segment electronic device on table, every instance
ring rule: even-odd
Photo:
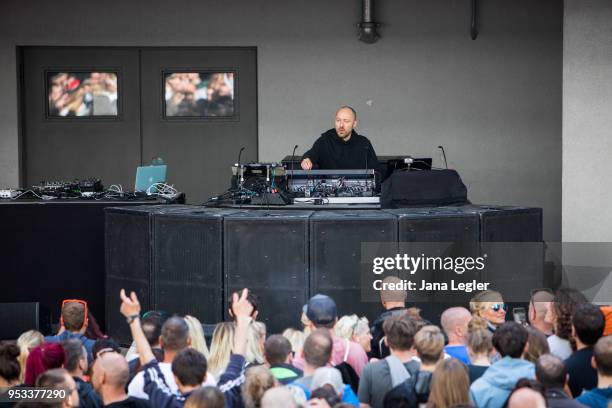
[[[295,199],[302,198],[327,198],[338,197],[342,198],[369,197],[375,196],[376,183],[374,169],[351,169],[347,170],[333,169],[328,170],[286,170],[287,186],[287,190]]]

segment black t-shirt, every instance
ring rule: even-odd
[[[470,383],[472,383],[482,376],[484,373],[489,367],[490,366],[485,366],[473,365],[471,364],[466,367],[468,367]]]
[[[132,397],[128,397],[128,398],[122,401],[112,403],[108,405],[104,405],[105,408],[151,408],[149,401],[137,398]]]
[[[579,397],[584,390],[590,390],[597,387],[597,372],[591,365],[591,361],[593,354],[593,347],[589,347],[575,352],[565,361],[565,363],[568,369],[569,377],[569,387],[574,398]]]
[[[342,140],[337,134],[335,129],[330,129],[321,135],[315,142],[312,148],[304,154],[303,158],[309,158],[313,163],[313,168],[324,169],[372,169],[379,170],[379,166],[376,154],[369,140],[365,137],[358,134],[353,130],[350,139],[347,141]]]

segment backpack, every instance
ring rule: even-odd
[[[349,352],[350,344],[349,340],[346,340],[346,348],[344,357],[343,362],[339,363],[334,368],[338,369],[341,375],[344,384],[350,385],[351,389],[357,394],[358,392],[359,380],[360,382],[359,376],[351,365],[349,365],[347,361]]]

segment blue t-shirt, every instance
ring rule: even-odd
[[[588,406],[592,408],[607,408],[612,400],[612,387],[605,388],[596,388],[584,393],[575,400],[580,403]]]
[[[466,345],[454,345],[452,346],[444,346],[444,350],[448,355],[461,361],[467,365],[471,364]]]

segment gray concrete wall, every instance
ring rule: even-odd
[[[215,46],[256,46],[258,50],[259,152],[260,160],[280,160],[297,143],[304,152],[322,131],[332,126],[334,108],[341,104],[351,104],[359,111],[359,131],[370,137],[378,154],[405,154],[433,156],[435,165],[442,165],[436,146],[445,145],[450,165],[461,173],[473,202],[544,207],[545,239],[561,239],[561,131],[563,8],[562,0],[489,0],[481,2],[481,35],[475,42],[469,38],[470,0],[379,0],[377,19],[384,24],[381,41],[370,46],[356,40],[355,24],[359,19],[360,0],[230,0],[221,2],[186,0],[175,1],[147,0],[92,2],[28,0],[3,0],[0,21],[0,185],[15,186],[18,182],[18,139],[16,69],[16,45]]]
[[[605,0],[565,0],[563,86],[563,241],[574,242],[612,242],[612,212],[609,207],[612,200],[612,184],[609,179],[612,172],[612,2]]]

